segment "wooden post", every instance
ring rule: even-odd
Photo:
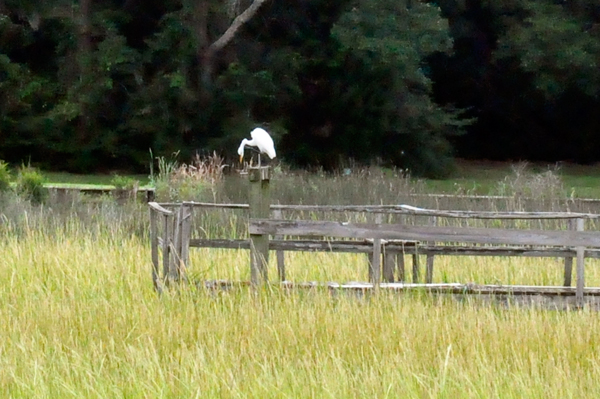
[[[286,281],[286,275],[284,255],[284,250],[277,250],[276,252],[277,264],[278,274],[280,282]],[[273,211],[273,217],[276,219],[282,219],[282,214],[281,210],[277,209]],[[274,237],[280,240],[284,238],[281,234]]]
[[[379,285],[381,281],[381,239],[377,238],[373,240],[373,249],[371,261],[369,264],[369,280],[375,285]]]
[[[169,216],[165,214],[163,217],[163,233],[162,240],[163,274],[163,279],[168,282],[167,278],[169,271],[169,257],[170,259],[169,252],[170,235],[169,228]]]
[[[150,230],[151,250],[152,272],[152,279],[153,285],[156,291],[160,293],[161,289],[159,283],[159,263],[158,244],[157,217],[157,213],[150,207]]]
[[[180,241],[180,250],[179,248],[180,259],[178,271],[179,277],[187,281],[187,270],[189,263],[189,247],[191,231],[192,215],[193,207],[188,203],[183,203],[181,211],[182,216],[181,220]]]
[[[382,242],[379,238],[373,240],[373,251],[368,254],[368,273],[369,281],[377,285],[381,282],[381,250]],[[374,221],[378,224],[382,223],[382,214],[377,214]]]
[[[576,293],[576,305],[578,308],[582,308],[584,304],[584,297],[583,292],[585,283],[584,274],[584,267],[585,247],[576,247],[577,259],[577,270]],[[584,231],[584,219],[578,217],[577,222],[577,231]]]
[[[405,280],[405,265],[404,252],[400,252],[396,254],[396,260],[398,272],[398,281],[400,282],[404,282]]]
[[[398,253],[395,251],[389,251],[384,244],[383,249],[383,277],[384,281],[389,282],[394,282],[395,261],[397,261]]]
[[[572,282],[572,272],[573,258],[571,257],[566,257],[564,260],[564,284],[562,284],[566,287],[570,287]],[[576,230],[576,221],[573,219],[568,219],[568,229],[571,230]]]
[[[425,282],[431,285],[433,276],[434,260],[434,255],[430,254],[428,254],[426,258],[426,273]]]
[[[269,185],[270,179],[270,166],[264,166],[262,167],[252,167],[248,169],[250,183],[249,210],[249,218],[269,218],[270,208],[270,189]],[[269,252],[269,236],[266,234],[250,234],[250,240],[251,262],[251,284],[257,285],[268,280],[268,269],[267,271]]]
[[[412,257],[413,259],[413,283],[418,283],[419,281],[419,270],[418,249],[419,248],[415,247],[415,252]]]
[[[433,276],[434,260],[434,255],[430,254],[427,254],[426,260],[426,264],[425,283],[430,284],[432,283]],[[432,223],[430,223],[434,226],[438,226],[438,218],[434,216],[432,219]],[[435,242],[430,242],[427,244],[435,246]]]
[[[180,277],[181,250],[182,238],[181,238],[183,211],[183,205],[180,206],[175,215],[173,223],[174,223],[172,234],[172,240],[170,244],[170,257],[168,279],[171,281],[179,281],[181,276]]]

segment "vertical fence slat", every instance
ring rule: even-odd
[[[150,210],[150,230],[151,250],[152,272],[152,280],[154,288],[160,293],[159,278],[159,260],[158,247],[157,214],[151,207]]]
[[[172,241],[170,246],[171,252],[169,267],[169,274],[168,278],[172,281],[180,281],[179,269],[180,271],[181,253],[180,255],[181,247],[181,234],[182,212],[183,207],[181,204],[179,208],[175,214],[173,222],[174,226],[172,232]]]
[[[180,278],[187,281],[187,270],[189,263],[189,246],[191,235],[191,225],[193,213],[193,207],[189,204],[184,203],[182,207],[181,235],[180,256],[181,258],[179,266],[180,267],[179,272]]]
[[[284,251],[278,249],[276,252],[277,263],[278,275],[280,281],[286,281],[285,259],[284,255]],[[277,209],[273,211],[273,217],[276,219],[282,219],[282,214],[281,210]],[[282,235],[278,235],[273,238],[280,240],[284,238]]]
[[[412,255],[412,259],[413,265],[412,263],[413,268],[412,273],[413,283],[418,283],[419,281],[419,257],[417,252],[414,252],[416,253]],[[414,250],[417,251],[417,249]]]
[[[170,235],[169,228],[169,215],[163,215],[163,227],[162,246],[163,268],[163,275],[162,277],[166,282],[169,271],[169,257],[170,259],[169,250]]]
[[[426,258],[426,273],[425,282],[429,284],[432,283],[433,276],[434,262],[434,255],[430,254],[428,254]]]
[[[564,262],[564,281],[563,285],[566,287],[570,287],[572,283],[572,275],[573,257],[565,257]],[[568,226],[568,230],[576,230],[576,220],[572,219],[567,219]]]
[[[405,265],[404,252],[400,252],[396,254],[396,261],[398,272],[398,281],[400,282],[404,282],[405,280]]]
[[[584,267],[585,247],[576,247],[577,259],[577,270],[576,293],[576,301],[577,307],[583,307],[584,301],[583,291],[585,286]],[[584,219],[580,218],[577,221],[577,231],[584,231]]]
[[[373,239],[373,251],[372,262],[370,262],[369,269],[370,281],[376,285],[380,284],[381,280],[381,245],[382,247],[381,239]]]
[[[394,275],[395,263],[398,255],[396,251],[391,251],[387,249],[385,245],[383,247],[383,278],[385,282],[394,282]]]

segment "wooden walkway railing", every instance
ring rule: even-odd
[[[377,285],[383,282],[405,281],[404,255],[413,255],[413,282],[419,282],[419,255],[426,255],[425,283],[433,283],[434,256],[504,256],[565,257],[564,286],[570,287],[573,259],[577,258],[577,275],[576,290],[577,302],[582,304],[584,284],[584,258],[600,258],[600,233],[583,231],[585,219],[599,219],[599,214],[546,212],[486,212],[431,210],[407,205],[349,206],[287,205],[269,205],[268,189],[269,171],[262,167],[250,172],[251,187],[250,204],[223,204],[188,202],[178,203],[149,203],[150,209],[153,282],[157,290],[175,280],[185,279],[185,270],[189,262],[189,251],[191,247],[250,249],[251,281],[254,285],[266,280],[269,251],[277,251],[278,274],[281,281],[286,280],[283,251],[320,251],[364,253],[369,255],[369,280]],[[544,230],[468,227],[416,226],[394,223],[381,223],[382,217],[376,217],[376,223],[351,223],[316,220],[283,220],[282,214],[287,211],[332,212],[423,216],[434,218],[501,220],[568,220],[570,230]],[[192,216],[195,208],[249,210],[248,239],[226,239],[191,238]],[[160,270],[159,252],[162,252],[162,274]]]

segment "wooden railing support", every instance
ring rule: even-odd
[[[285,259],[284,255],[284,251],[280,250],[276,250],[277,266],[278,274],[280,282],[286,281]],[[282,219],[282,213],[280,209],[273,210],[273,217],[276,219]],[[273,238],[276,240],[281,240],[285,236],[277,235]]]
[[[577,270],[576,293],[576,303],[578,308],[582,308],[584,304],[584,287],[585,285],[584,268],[585,247],[581,246],[576,247],[577,259]],[[578,232],[584,231],[584,219],[578,217],[576,227]]]

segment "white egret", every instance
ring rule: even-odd
[[[271,137],[268,132],[261,128],[256,128],[251,131],[252,140],[243,139],[238,149],[238,153],[240,157],[240,162],[243,162],[244,150],[245,146],[253,146],[258,147],[259,157],[259,167],[260,165],[260,154],[265,153],[272,159],[276,157],[276,153],[273,141]]]

